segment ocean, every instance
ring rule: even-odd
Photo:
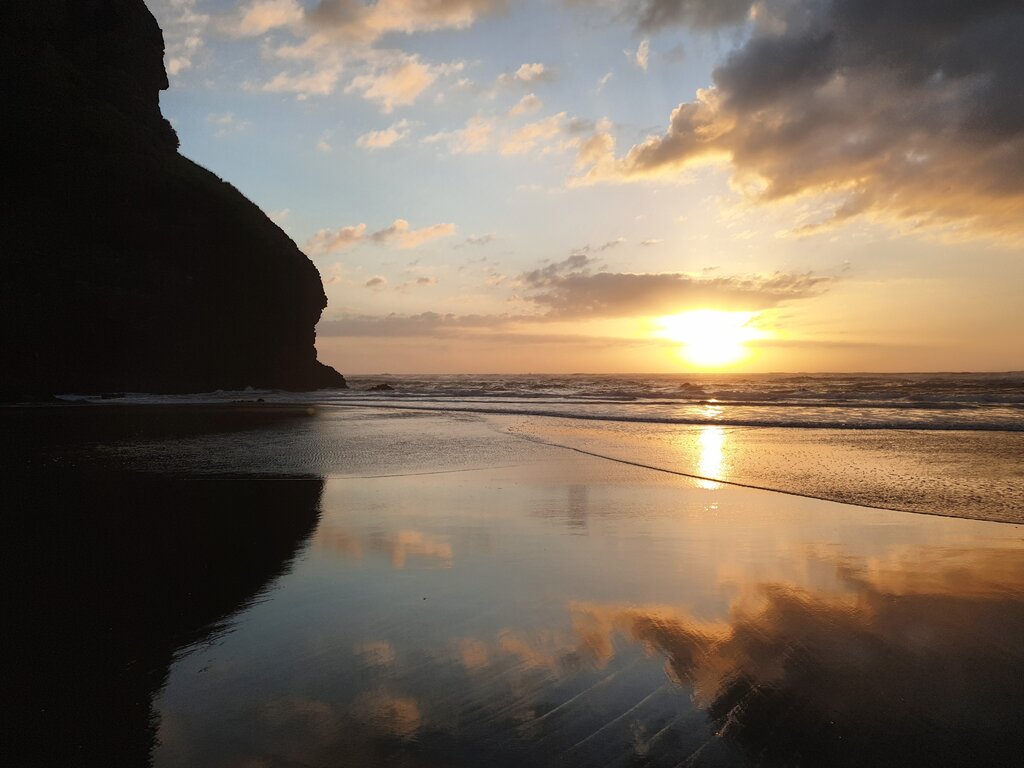
[[[197,446],[190,460],[178,468],[190,472],[226,471],[240,461],[266,473],[315,471],[327,477],[339,474],[338,446],[345,438],[353,411],[433,414],[487,420],[493,429],[535,442],[712,483],[726,483],[878,508],[1015,523],[1024,522],[1024,372],[911,374],[401,375],[349,376],[350,389],[299,393],[254,389],[185,395],[126,394],[115,398],[68,396],[64,398],[113,405],[158,405],[251,402],[315,407],[320,417],[315,437],[282,451],[277,435],[248,436],[232,448]]]
[[[261,397],[271,402],[411,408],[428,410],[544,416],[607,421],[691,425],[752,426],[796,428],[1024,431],[1024,372],[995,373],[845,374],[662,374],[612,375],[575,374],[463,375],[349,375],[350,389],[297,393],[252,389],[164,397],[132,392],[112,402],[157,404],[179,402],[224,402]],[[66,395],[63,399],[105,402],[99,396]]]

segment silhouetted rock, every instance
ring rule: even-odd
[[[378,383],[380,384],[373,385],[367,388],[367,391],[393,391],[393,387],[387,383]]]
[[[136,391],[179,392],[259,386],[302,390],[345,386],[344,377],[316,360],[314,327],[327,302],[317,270],[290,238],[232,186],[177,153],[178,137],[159,111],[159,91],[167,88],[161,31],[142,0],[6,0],[0,7],[0,96],[5,110],[0,126],[0,153],[5,171],[0,240],[3,268],[0,280],[0,395],[6,399],[66,392]]]

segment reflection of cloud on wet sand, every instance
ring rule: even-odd
[[[546,669],[556,673],[573,663],[572,651],[567,651],[567,638],[563,635],[549,631],[527,634],[504,630],[498,635],[496,651],[513,657],[522,665],[528,668]]]
[[[399,696],[383,692],[374,692],[362,696],[356,701],[355,710],[357,718],[366,723],[375,733],[402,739],[411,738],[422,724],[422,717],[417,700],[407,696]]]
[[[369,641],[358,645],[355,649],[356,654],[360,657],[367,666],[386,666],[392,664],[396,658],[395,650],[391,643],[385,640]]]
[[[235,759],[230,765],[266,765],[280,766],[303,765],[385,765],[388,756],[395,757],[394,748],[386,746],[386,742],[407,742],[425,724],[420,705],[414,698],[381,690],[366,691],[348,703],[334,702],[297,695],[281,696],[263,706],[263,726],[260,731],[259,746],[255,743],[250,744],[251,753]]]
[[[404,569],[409,557],[420,557],[429,559],[444,567],[451,567],[453,554],[451,545],[442,539],[414,530],[403,530],[372,537],[370,541],[371,547],[377,551],[387,553],[390,557],[392,565],[395,569]]]
[[[491,659],[491,653],[487,644],[477,639],[471,638],[462,638],[456,642],[456,654],[464,668],[471,671],[481,669],[487,666]]]
[[[894,559],[885,563],[842,561],[837,566],[848,588],[844,593],[818,593],[785,584],[760,583],[758,600],[735,602],[728,624],[709,625],[674,610],[582,603],[570,605],[578,649],[604,664],[614,653],[614,636],[623,636],[666,658],[666,672],[682,685],[692,687],[698,704],[705,708],[723,736],[732,738],[769,763],[844,764],[968,764],[975,759],[1009,758],[1024,746],[1018,722],[1024,707],[1024,582],[1024,550],[920,551],[912,575]]]
[[[363,545],[359,538],[347,532],[328,524],[322,524],[317,531],[313,541],[313,550],[348,557],[359,560],[363,558]]]
[[[493,639],[464,638],[455,643],[457,657],[468,672],[489,676],[502,673],[510,691],[520,694],[524,723],[544,720],[548,707],[535,708],[536,674],[564,682],[585,671],[614,670],[599,679],[610,680],[629,663],[629,645],[665,662],[665,675],[705,712],[724,749],[744,748],[758,764],[812,765],[1007,764],[1024,746],[1018,723],[1024,701],[1024,548],[967,549],[906,547],[879,557],[853,559],[810,547],[804,551],[809,563],[793,568],[793,580],[747,576],[736,566],[722,584],[737,588],[726,621],[702,621],[673,606],[575,602],[568,605],[571,631],[500,631]],[[638,750],[654,744],[654,731]],[[668,748],[660,735],[657,750]]]
[[[273,729],[280,729],[300,736],[303,743],[324,743],[333,739],[339,727],[340,718],[333,705],[325,701],[294,695],[289,695],[271,701],[266,707],[264,712],[266,724]]]
[[[373,534],[366,537],[359,537],[330,524],[322,524],[313,540],[313,549],[319,552],[359,560],[363,558],[366,549],[387,555],[394,569],[405,569],[410,558],[422,558],[438,567],[451,567],[453,562],[453,550],[451,544],[439,537],[414,530],[403,530]]]

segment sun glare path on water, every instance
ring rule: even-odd
[[[661,328],[659,336],[682,344],[681,354],[693,364],[705,367],[715,367],[726,366],[741,360],[751,353],[746,343],[766,337],[766,333],[751,326],[758,313],[714,310],[693,310],[675,315],[658,318],[657,323]]]

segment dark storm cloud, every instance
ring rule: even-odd
[[[714,86],[673,110],[667,132],[630,148],[624,157],[591,158],[590,181],[673,175],[689,163],[720,157],[731,163],[738,179],[767,201],[805,193],[837,195],[833,221],[875,212],[926,224],[954,224],[974,230],[1018,234],[1024,231],[1024,90],[1019,82],[1024,60],[1024,4],[1018,0],[937,1],[897,0],[772,1],[757,3],[753,35],[713,72]]]

